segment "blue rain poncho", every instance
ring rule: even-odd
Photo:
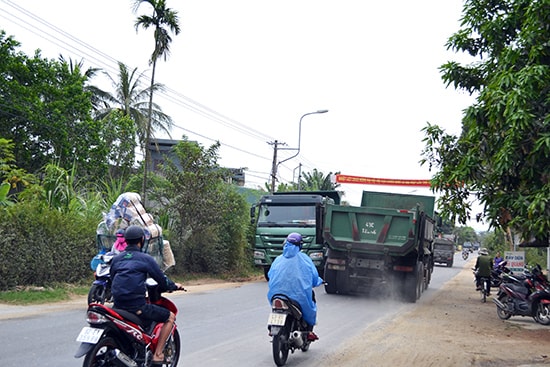
[[[323,280],[319,277],[318,272],[311,259],[305,254],[301,252],[299,246],[286,242],[283,248],[283,254],[277,257],[272,264],[268,273],[269,283],[269,290],[267,296],[270,305],[272,296],[276,294],[283,294],[297,302],[301,307],[304,320],[310,325],[315,325],[317,309],[316,304],[313,302],[312,295],[313,288],[323,284]]]

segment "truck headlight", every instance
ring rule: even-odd
[[[322,260],[324,255],[323,252],[313,252],[309,254],[309,256],[310,258],[315,261],[316,260]]]
[[[265,253],[261,251],[254,251],[254,258],[257,259],[265,259]]]

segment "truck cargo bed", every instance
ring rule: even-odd
[[[393,256],[403,256],[412,250],[415,245],[415,234],[416,212],[408,210],[343,206],[328,205],[324,230],[324,238],[331,249],[339,251],[350,251],[380,253],[389,254]]]

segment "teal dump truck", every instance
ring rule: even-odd
[[[367,292],[379,290],[395,292],[409,302],[415,302],[428,286],[434,266],[433,247],[435,224],[434,215],[435,197],[427,196],[363,191],[361,207],[327,205],[323,235],[328,247],[324,273],[325,289],[327,293],[342,293]]]
[[[323,227],[325,212],[327,204],[340,205],[340,193],[336,191],[297,191],[276,193],[262,196],[257,204],[253,205],[251,209],[251,221],[256,224],[254,248],[254,265],[263,268],[266,278],[270,267],[275,258],[282,253],[283,243],[289,233],[296,232],[301,233],[304,243],[301,250],[311,258],[321,274],[324,269],[325,246],[323,238]]]

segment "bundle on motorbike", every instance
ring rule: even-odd
[[[268,328],[270,336],[272,336],[272,348],[274,361],[277,366],[282,366],[286,363],[289,353],[299,349],[305,352],[308,350],[311,342],[308,338],[309,331],[307,323],[302,319],[302,312],[298,303],[286,296],[281,294],[277,294],[272,297],[272,309],[268,321]]]
[[[87,317],[88,326],[83,327],[76,340],[81,343],[74,358],[84,357],[83,367],[113,366],[144,367],[150,366],[163,324],[152,322],[146,325],[137,315],[124,310],[108,307],[100,303],[93,303],[88,306]],[[180,336],[175,322],[164,348],[164,365],[171,367],[176,367],[180,353]],[[178,310],[174,303],[160,294],[158,285],[150,278],[147,283],[148,297],[148,302],[161,306],[176,314]],[[186,290],[182,288],[178,290]]]
[[[497,296],[493,301],[497,307],[497,314],[499,318],[504,320],[508,319],[512,316],[525,316],[532,317],[538,323],[545,325],[550,325],[550,287],[548,282],[542,271],[541,267],[537,264],[532,270],[523,274],[513,275],[507,274],[503,276]]]

